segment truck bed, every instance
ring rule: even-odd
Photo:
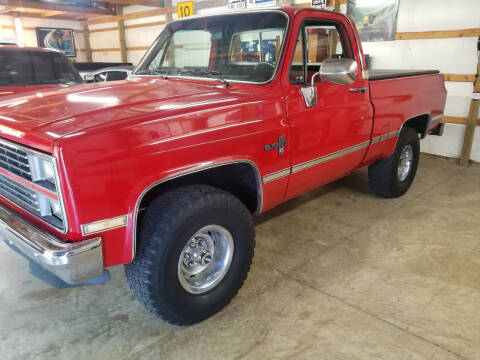
[[[440,72],[437,70],[368,70],[368,79],[371,81],[389,79],[406,77],[437,74]]]
[[[379,70],[370,72],[369,82],[370,94],[371,99],[374,109],[374,123],[372,133],[372,138],[401,129],[405,121],[417,117],[428,117],[428,132],[431,132],[439,124],[445,104],[446,94],[444,83],[443,75],[436,71],[391,71]],[[385,147],[383,157],[390,156],[396,143],[394,140],[389,146]]]

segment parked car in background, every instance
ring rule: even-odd
[[[17,42],[13,39],[0,39],[0,45],[10,45],[17,46]]]
[[[114,81],[123,80],[127,78],[133,71],[134,66],[130,65],[131,66],[121,66],[109,67],[98,70],[92,73],[90,77],[85,81],[90,82],[95,82]]]
[[[112,67],[133,67],[133,63],[110,62],[76,62],[72,63],[79,72],[83,79],[87,82],[93,82],[93,74],[99,70]]]
[[[16,95],[30,91],[49,90],[54,90],[73,85],[77,85],[83,82],[78,72],[64,54],[54,50],[42,48],[34,48],[20,47],[13,45],[0,45],[0,97]]]

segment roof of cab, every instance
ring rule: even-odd
[[[0,49],[3,50],[12,50],[23,51],[21,50],[30,51],[38,51],[55,52],[59,52],[58,50],[54,49],[45,48],[39,47],[25,47],[14,45],[0,45]]]

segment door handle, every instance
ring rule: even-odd
[[[358,88],[350,88],[349,91],[353,93],[362,93],[366,92],[366,88],[365,87],[362,87]]]

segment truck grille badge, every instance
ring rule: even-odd
[[[271,144],[265,145],[264,150],[266,152],[274,149],[278,149],[278,153],[279,155],[283,155],[285,151],[285,147],[286,147],[288,143],[285,139],[285,137],[286,136],[282,135],[278,137],[278,142]]]

